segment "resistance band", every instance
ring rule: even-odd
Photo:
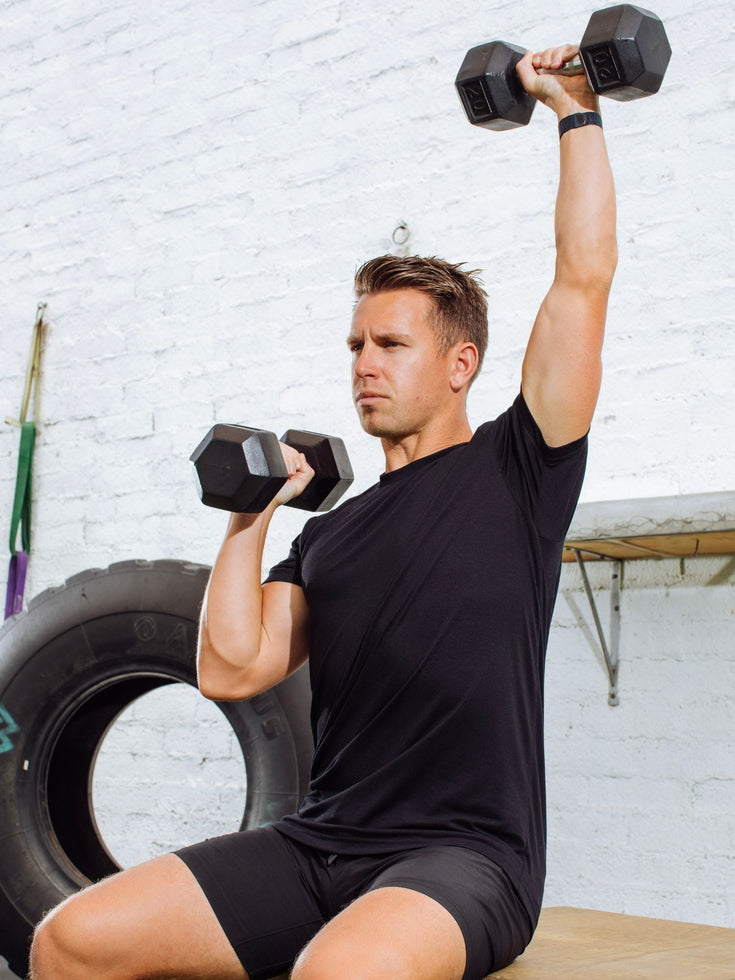
[[[5,608],[5,619],[22,611],[28,560],[31,547],[32,477],[36,430],[35,422],[26,420],[31,393],[35,381],[34,410],[38,405],[38,379],[44,323],[43,318],[44,304],[39,304],[27,370],[24,392],[19,419],[6,418],[6,422],[19,426],[21,431],[18,465],[9,539],[10,559]],[[16,548],[19,529],[21,538],[21,549]]]

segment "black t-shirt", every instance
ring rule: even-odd
[[[586,459],[587,437],[560,448],[548,448],[521,394],[510,409],[494,421],[481,425],[470,440],[383,475],[377,484],[327,514],[308,520],[286,560],[272,569],[267,581],[289,581],[302,587],[309,607],[310,664],[315,752],[310,789],[298,813],[276,824],[285,835],[331,853],[358,854],[384,853],[438,842],[466,846],[485,854],[507,871],[535,923],[543,894],[546,828],[543,741],[543,683],[545,650],[559,578],[563,542],[581,489]]]

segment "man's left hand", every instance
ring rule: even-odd
[[[561,118],[574,112],[599,111],[599,99],[590,87],[584,73],[573,75],[553,74],[539,71],[543,69],[557,71],[579,54],[579,45],[566,44],[547,49],[541,52],[527,52],[515,68],[525,90],[539,101],[550,107]]]

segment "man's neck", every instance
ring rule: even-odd
[[[454,424],[437,431],[424,431],[393,439],[386,437],[381,438],[386,464],[385,472],[390,472],[422,458],[458,444],[468,442],[472,437],[472,430],[468,420],[465,416]]]

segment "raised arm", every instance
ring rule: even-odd
[[[567,130],[560,140],[560,174],[555,216],[556,265],[553,283],[538,312],[523,362],[522,381],[523,395],[546,441],[551,446],[561,446],[585,434],[591,422],[601,383],[601,356],[608,297],[617,259],[614,186],[602,129],[595,124]],[[526,90],[554,111],[559,121],[575,113],[599,112],[598,98],[589,87],[584,75],[568,76],[537,73],[538,68],[559,68],[578,53],[577,47],[566,45],[535,54],[528,52],[516,68]]]
[[[282,449],[289,471],[289,480],[261,514],[231,514],[225,537],[212,569],[201,612],[197,652],[198,687],[206,697],[219,700],[238,700],[250,697],[273,686],[298,668],[308,657],[308,609],[302,588],[282,581],[260,585],[264,545],[270,521],[277,507],[302,491],[313,475],[303,455],[282,444]]]

